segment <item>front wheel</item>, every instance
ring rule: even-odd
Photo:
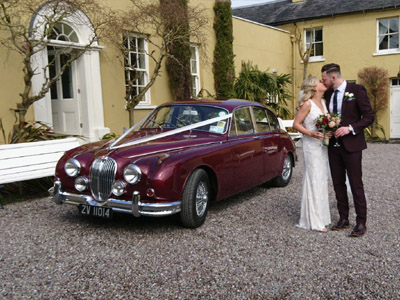
[[[206,172],[202,169],[196,169],[190,176],[186,185],[183,192],[182,201],[182,206],[180,216],[183,227],[194,228],[201,226],[205,221],[208,210],[210,195],[210,185],[208,176]]]
[[[283,165],[283,169],[281,174],[277,177],[273,179],[272,184],[275,186],[279,187],[283,187],[287,186],[291,179],[292,175],[293,165],[293,161],[290,155],[291,154],[287,154],[284,161]]]

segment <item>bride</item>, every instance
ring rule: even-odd
[[[325,101],[322,97],[326,89],[317,77],[308,77],[302,84],[302,88],[303,94],[299,100],[298,109],[293,125],[293,127],[304,135],[302,139],[302,149],[304,157],[304,162],[303,181],[301,197],[301,210],[299,222],[296,226],[306,229],[327,232],[326,226],[331,223],[328,194],[328,180],[329,176],[328,153],[328,147],[324,146],[322,142],[324,135],[316,129],[316,121],[319,116],[328,112]]]

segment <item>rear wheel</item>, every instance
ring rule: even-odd
[[[292,175],[293,165],[293,161],[290,155],[291,154],[287,154],[284,161],[283,165],[283,169],[281,174],[277,177],[272,180],[272,184],[275,186],[279,187],[283,187],[287,186],[291,179]]]
[[[182,200],[182,206],[180,216],[183,227],[194,228],[201,226],[204,222],[206,218],[208,210],[210,195],[210,185],[208,176],[206,172],[202,169],[196,169],[190,176],[184,189]]]

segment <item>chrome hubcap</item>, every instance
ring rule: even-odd
[[[282,175],[283,180],[287,181],[289,178],[291,174],[292,169],[291,166],[291,160],[289,156],[286,156],[284,163]]]
[[[208,190],[206,185],[202,180],[197,187],[196,196],[196,212],[199,217],[203,216],[204,212],[205,213],[208,201]]]

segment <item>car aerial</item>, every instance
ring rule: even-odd
[[[109,218],[116,212],[131,214],[136,217],[143,216],[152,216],[156,217],[179,214],[183,227],[195,228],[200,226],[205,222],[210,202],[224,199],[267,182],[282,187],[287,185],[290,181],[296,158],[296,150],[293,142],[285,130],[281,129],[277,118],[272,111],[259,103],[242,100],[201,99],[171,102],[159,106],[151,112],[147,118],[130,129],[117,139],[86,144],[68,151],[60,159],[56,167],[54,186],[49,190],[54,202],[58,204],[64,203],[77,206],[81,214]]]

